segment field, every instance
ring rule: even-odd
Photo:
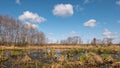
[[[104,46],[97,46],[87,45],[89,46],[81,45],[45,45],[43,46],[29,46],[23,47],[5,46],[0,46],[0,59],[1,67],[4,68],[23,68],[21,67],[28,68],[82,68],[80,67],[89,68],[102,68],[102,67],[106,68],[110,67],[115,68],[117,67],[118,68],[120,67],[120,47],[118,45]]]

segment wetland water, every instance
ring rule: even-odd
[[[72,68],[76,67],[77,68],[81,68],[78,66],[84,66],[88,65],[88,66],[84,68],[107,68],[112,66],[110,65],[114,65],[114,61],[119,61],[120,59],[120,53],[114,53],[94,52],[97,54],[93,54],[93,52],[91,51],[82,50],[74,49],[62,50],[58,49],[54,50],[46,49],[44,50],[9,50],[1,51],[0,55],[0,59],[1,67],[4,68],[24,68],[22,67],[27,68],[40,68],[44,67],[45,68],[49,68],[49,66],[53,65],[53,68],[58,68],[56,67],[57,65],[61,68],[65,68],[71,66]],[[101,56],[97,58],[100,59],[102,58],[102,60],[98,60],[95,58],[93,58],[97,56]],[[117,67],[119,68],[119,64],[117,64]],[[60,67],[62,66],[64,66],[64,67]],[[74,62],[76,63],[71,63]],[[99,63],[96,63],[97,62]]]

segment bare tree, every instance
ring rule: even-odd
[[[61,44],[71,44],[75,45],[78,44],[82,44],[81,38],[78,36],[72,36],[74,37],[69,37],[65,40],[61,40]]]
[[[43,32],[41,32],[36,28],[31,28],[33,27],[29,28],[26,28],[24,23],[23,23],[18,20],[16,20],[10,17],[6,16],[4,16],[0,15],[0,44],[3,45],[15,45],[24,46],[28,44],[30,45],[41,44],[45,44],[45,38],[46,40],[45,35]]]
[[[47,44],[46,43],[46,38],[44,33],[42,32],[38,32],[36,36],[38,46],[39,45]]]
[[[113,38],[104,38],[103,40],[103,44],[108,46],[112,45]]]
[[[112,45],[112,43],[113,39],[111,38],[107,38],[107,42],[108,46]]]

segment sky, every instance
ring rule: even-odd
[[[120,0],[0,0],[0,15],[7,15],[12,17],[16,19],[18,19],[26,24],[28,24],[31,26],[35,28],[38,28],[41,32],[42,30],[51,41],[52,42],[56,42],[56,40],[66,39],[67,37],[72,36],[80,36],[84,42],[85,43],[88,41],[93,39],[94,38],[100,39],[107,38],[113,38],[115,43],[120,41]]]

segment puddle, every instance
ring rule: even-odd
[[[43,63],[49,63],[58,62],[60,58],[64,55],[66,60],[69,60],[70,59],[74,61],[78,61],[79,57],[85,54],[86,52],[87,51],[76,52],[78,53],[73,53],[72,56],[68,57],[69,52],[67,50],[63,53],[64,52],[58,49],[56,50],[52,50],[46,49],[48,50],[34,50],[30,51],[30,50],[24,52],[20,51],[16,53],[20,53],[16,56],[12,56],[11,57],[12,53],[11,51],[7,51],[3,52],[3,55],[9,58],[10,59],[3,63],[4,66],[7,66],[2,68],[7,68],[7,67],[11,68],[11,64],[12,66],[14,64],[13,60],[22,60],[20,59],[24,58],[25,54],[26,54],[33,60],[37,60]],[[110,55],[115,59],[116,59],[120,60],[120,54],[108,54]],[[101,65],[100,68],[107,68],[106,65]],[[103,54],[98,54],[101,55]]]

